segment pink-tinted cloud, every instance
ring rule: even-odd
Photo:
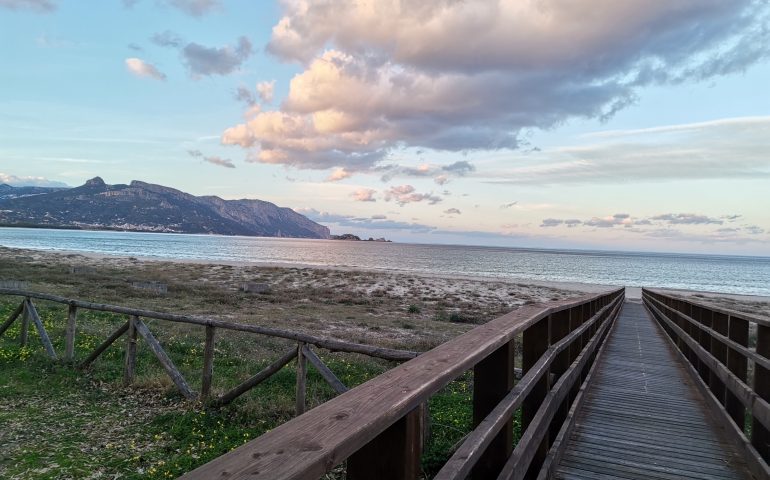
[[[160,71],[153,65],[139,58],[126,58],[125,64],[129,72],[139,77],[151,78],[153,79],[162,81],[166,79],[166,75]]]
[[[364,202],[375,202],[376,200],[375,195],[377,190],[365,188],[361,188],[354,191],[351,195],[354,200]]]
[[[263,112],[223,133],[223,142],[257,150],[256,158],[261,162],[286,164],[301,168],[370,168],[383,162],[391,150],[412,147],[451,151],[517,148],[520,130],[531,128],[548,128],[573,118],[606,118],[633,102],[639,87],[706,79],[740,70],[770,55],[765,47],[770,39],[770,30],[763,27],[769,17],[766,3],[754,0],[680,0],[669,2],[590,0],[523,2],[437,0],[419,3],[330,0],[309,5],[306,1],[284,0],[282,18],[274,27],[268,50],[281,58],[299,62],[304,70],[291,80],[287,97],[277,110]]]
[[[441,197],[436,196],[431,193],[417,193],[415,188],[411,185],[402,185],[398,186],[393,186],[384,192],[384,198],[387,202],[392,200],[402,206],[408,203],[426,202],[432,205],[442,201]]]

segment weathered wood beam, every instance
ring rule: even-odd
[[[24,301],[21,302],[17,308],[13,311],[9,317],[0,327],[0,335],[1,337],[4,333],[13,323],[23,312],[24,306]]]
[[[49,337],[39,316],[36,309],[30,299],[25,300],[27,304],[26,308],[28,316],[34,324],[38,332],[45,350],[48,356],[53,359],[58,359],[57,355],[53,347]]]
[[[304,414],[306,407],[306,393],[307,371],[307,360],[304,354],[303,347],[306,346],[302,343],[298,343],[297,348],[296,388],[296,393],[295,414],[298,416]]]
[[[597,321],[607,308],[613,308],[609,318],[614,319],[621,304],[619,297],[613,303],[601,310],[593,317],[553,345],[529,368],[516,385],[497,405],[481,423],[469,434],[465,440],[434,478],[434,480],[458,480],[466,478],[470,473],[472,468],[481,456],[497,433],[521,405],[525,398],[534,388],[540,379],[547,374],[551,365],[559,353],[566,350],[575,343],[580,341],[581,336]]]
[[[420,463],[423,444],[423,424],[425,420],[425,405],[421,404],[396,422],[374,439],[362,447],[347,460],[346,480],[417,480],[421,472]]]
[[[206,326],[211,326],[228,330],[248,332],[292,340],[309,344],[332,351],[340,351],[352,353],[358,353],[373,357],[394,361],[405,361],[417,357],[420,352],[405,351],[378,347],[314,336],[303,333],[255,325],[233,323],[205,317],[165,313],[113,305],[94,303],[47,294],[27,292],[20,290],[0,288],[0,294],[27,296],[53,302],[74,305],[80,308],[88,309],[162,320]]]
[[[212,326],[205,326],[205,335],[204,352],[202,375],[202,383],[200,397],[200,401],[206,401],[210,396],[211,389],[213,378],[213,364],[215,349],[215,332],[216,328]]]
[[[88,368],[93,361],[100,355],[121,336],[127,331],[129,327],[129,323],[127,322],[123,324],[116,330],[100,345],[79,365],[79,368],[82,369]]]
[[[686,342],[699,358],[703,362],[715,373],[728,389],[740,403],[742,407],[748,409],[757,421],[770,430],[770,403],[759,396],[742,380],[703,348],[683,330],[654,305],[650,303],[648,306],[679,336]]]
[[[473,426],[478,426],[510,391],[514,385],[514,339],[499,348],[475,366],[473,370]],[[503,424],[482,454],[473,469],[471,476],[475,479],[489,478],[493,472],[497,472],[504,464],[513,447],[513,423],[509,420]]]
[[[77,306],[70,304],[68,307],[68,315],[65,334],[65,360],[72,360],[74,357],[77,314]]]
[[[255,375],[234,388],[221,396],[213,404],[220,406],[229,404],[238,397],[256,386],[277,372],[297,356],[297,347],[292,347],[280,358]]]
[[[23,303],[23,310],[21,316],[21,326],[19,338],[19,343],[21,347],[25,347],[28,343],[29,325],[29,314],[27,304],[29,297],[26,297]]]
[[[126,347],[124,363],[123,385],[127,386],[134,382],[135,377],[137,338],[137,333],[136,324],[138,320],[138,317],[133,316],[129,317],[128,328],[126,338]]]
[[[328,384],[339,394],[343,393],[349,390],[344,384],[312,350],[310,346],[306,345],[303,348],[303,353],[304,355],[316,369]]]
[[[196,397],[188,385],[184,378],[160,344],[142,320],[136,317],[134,320],[136,331],[147,343],[150,349],[159,361],[166,372],[186,399],[192,399]]]
[[[766,369],[770,369],[770,359],[766,358],[744,345],[733,340],[719,332],[698,322],[691,317],[666,305],[659,300],[654,298],[650,298],[658,307],[662,308],[684,320],[690,324],[695,326],[715,339],[727,345],[733,350],[739,353],[745,357],[753,361],[758,365]]]
[[[530,427],[525,431],[499,475],[497,480],[523,480],[537,454],[541,443],[548,434],[548,428],[562,401],[567,398],[574,383],[580,379],[581,373],[604,338],[609,327],[613,322],[607,321],[602,323],[598,330],[589,341],[576,359],[547,394],[530,423]]]

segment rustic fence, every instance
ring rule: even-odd
[[[443,480],[471,477],[476,479],[499,478],[506,479],[547,478],[558,461],[559,448],[569,435],[573,419],[603,342],[622,306],[624,289],[568,301],[526,306],[493,320],[414,358],[280,426],[182,477],[186,479],[311,479],[320,477],[346,460],[346,478],[355,480],[414,479],[419,477],[426,405],[430,397],[467,371],[473,370],[473,416],[475,426],[435,478]],[[523,378],[514,385],[514,344],[518,335],[522,335]],[[520,408],[522,413],[522,435],[515,447],[513,440],[513,417]]]
[[[693,370],[694,377],[701,379],[696,384],[710,401],[715,411],[720,412],[720,416],[736,444],[740,446],[758,478],[766,478],[770,473],[767,468],[770,457],[770,319],[721,308],[666,294],[656,290],[643,289],[643,301],[648,310],[664,329],[678,349],[683,359]],[[749,348],[750,332],[756,331],[756,348]],[[753,381],[749,380],[750,363],[753,368]]]
[[[27,345],[29,341],[30,322],[35,326],[48,357],[59,359],[33,300],[42,300],[67,305],[67,318],[65,332],[64,360],[71,361],[75,359],[75,351],[78,311],[82,309],[114,313],[127,316],[126,321],[115,330],[79,364],[78,368],[87,368],[106,350],[119,339],[125,336],[125,357],[122,382],[127,385],[134,381],[137,355],[137,341],[143,340],[183,396],[188,399],[198,399],[217,405],[228,404],[272,376],[291,361],[297,358],[296,413],[301,415],[306,409],[306,382],[308,361],[335,392],[342,393],[349,390],[316,354],[312,346],[334,351],[356,353],[377,358],[400,362],[417,357],[417,352],[390,349],[348,342],[280,329],[222,321],[213,318],[157,312],[120,306],[101,304],[66,298],[53,295],[0,287],[0,294],[21,297],[21,303],[0,326],[1,337],[15,321],[21,322],[19,341],[21,345]],[[216,398],[211,398],[216,337],[219,329],[244,332],[291,340],[297,343],[272,363],[248,379]],[[176,323],[197,325],[205,328],[205,338],[200,392],[194,392],[181,372],[142,319],[154,319]]]

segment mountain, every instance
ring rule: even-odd
[[[129,185],[108,185],[98,176],[81,186],[68,189],[42,189],[38,187],[20,187],[0,186],[0,224],[85,229],[101,229],[162,232],[306,238],[329,238],[329,229],[288,208],[283,208],[262,200],[226,200],[213,196],[197,197],[172,188],[133,180]],[[43,191],[33,193],[27,188],[36,188]]]
[[[4,183],[0,185],[0,201],[7,199],[16,198],[34,195],[57,192],[63,190],[67,188],[53,187],[46,187],[28,186],[14,187]]]

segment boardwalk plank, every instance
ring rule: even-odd
[[[744,461],[727,438],[721,426],[713,419],[703,398],[661,330],[638,303],[626,302],[596,369],[596,374],[581,410],[577,413],[576,424],[555,474],[556,479],[595,480],[621,479],[632,480],[645,478],[663,480],[709,480],[752,479]]]

